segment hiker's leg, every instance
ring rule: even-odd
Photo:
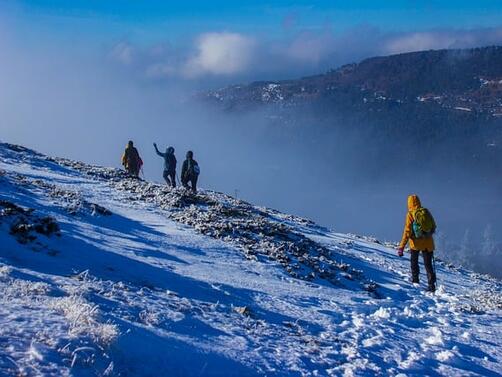
[[[419,283],[419,265],[418,263],[419,251],[414,250],[410,250],[411,255],[410,259],[411,265],[412,283]]]
[[[174,189],[176,186],[176,175],[175,171],[173,171],[170,173],[171,185]]]
[[[188,183],[188,180],[186,176],[184,178],[182,175],[181,182],[182,184],[184,188],[190,189],[189,188]]]
[[[167,185],[171,185],[171,183],[169,179],[169,175],[167,171],[165,170],[164,169],[163,176],[163,177]]]
[[[422,252],[423,256],[424,264],[427,274],[428,282],[428,286],[429,290],[434,291],[435,291],[435,282],[433,264],[432,265],[433,252],[424,251]]]
[[[192,191],[195,193],[197,192],[197,183],[198,177],[199,176],[195,175],[191,178]]]
[[[134,167],[132,166],[128,168],[128,172],[132,177],[136,177],[136,179],[139,175],[139,171]]]

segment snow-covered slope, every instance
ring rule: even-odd
[[[120,171],[45,156],[21,147],[0,143],[0,375],[153,376],[218,376],[443,375],[473,375],[494,376],[502,374],[502,299],[499,281],[437,262],[439,289],[434,296],[408,282],[408,258],[398,258],[392,249],[372,239],[334,233],[303,219],[254,206],[219,193],[204,191],[196,195],[125,177]]]

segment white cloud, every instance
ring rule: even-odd
[[[435,49],[462,48],[467,48],[492,44],[500,44],[502,41],[502,28],[498,28],[467,30],[441,30],[409,33],[389,38],[387,42],[384,46],[384,53],[392,54]]]
[[[447,47],[453,43],[455,39],[433,34],[435,33],[412,33],[412,34],[401,36],[391,40],[387,44],[385,49],[387,53],[393,54],[423,50],[437,49]]]
[[[131,65],[133,62],[134,54],[134,50],[133,46],[126,42],[118,42],[112,49],[109,54],[110,58],[117,61],[122,64],[127,65]]]
[[[151,46],[133,45],[127,42],[120,42],[111,49],[109,55],[113,61],[125,66],[140,77],[156,80],[176,80],[197,81],[206,80],[214,82],[219,80],[224,83],[243,80],[247,81],[269,79],[273,80],[319,73],[346,63],[356,62],[368,57],[434,49],[455,48],[466,48],[498,44],[502,44],[502,27],[474,29],[441,29],[410,32],[386,32],[374,27],[361,27],[339,34],[335,33],[328,29],[303,31],[285,38],[267,38],[245,35],[234,32],[216,32],[200,34],[193,44],[181,43],[164,43]]]
[[[223,33],[209,33],[201,35],[197,42],[197,51],[196,55],[189,59],[184,67],[183,71],[184,75],[190,78],[197,77],[205,74],[220,75],[230,75],[242,73],[249,68],[253,59],[256,44],[254,39],[237,33],[221,32]]]

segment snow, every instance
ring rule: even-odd
[[[374,317],[382,319],[389,319],[391,315],[390,312],[390,310],[386,308],[380,307],[373,315]]]
[[[281,86],[278,84],[274,83],[270,83],[268,84],[262,88],[263,92],[262,91],[261,98],[263,102],[266,102],[273,101],[275,101],[273,102],[285,100],[282,94],[281,93]]]
[[[454,353],[448,350],[443,350],[445,351],[440,351],[437,355],[437,360],[441,362],[445,362],[454,357]]]
[[[222,376],[319,376],[502,375],[501,283],[497,280],[437,261],[439,287],[436,294],[425,293],[424,284],[416,286],[408,282],[409,260],[397,256],[391,246],[370,238],[334,233],[307,220],[251,205],[216,192],[202,191],[199,196],[147,182],[130,179],[114,169],[95,167],[67,160],[50,158],[20,147],[0,143],[0,371],[0,375],[57,376]]]
[[[437,327],[431,327],[430,330],[431,335],[425,339],[425,342],[430,345],[440,345],[444,344],[441,330]]]

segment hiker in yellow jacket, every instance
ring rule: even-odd
[[[129,141],[123,154],[121,160],[122,160],[122,164],[130,176],[138,178],[140,170],[143,164],[143,162],[136,147],[134,147],[133,141]]]
[[[411,270],[413,283],[419,283],[419,268],[418,259],[421,251],[423,258],[428,280],[428,291],[435,292],[436,277],[433,265],[433,254],[435,247],[433,237],[436,227],[434,219],[430,212],[426,208],[422,207],[419,197],[416,195],[410,195],[408,198],[408,211],[406,216],[405,225],[401,242],[398,249],[398,255],[403,256],[405,248],[409,241],[411,257]]]

